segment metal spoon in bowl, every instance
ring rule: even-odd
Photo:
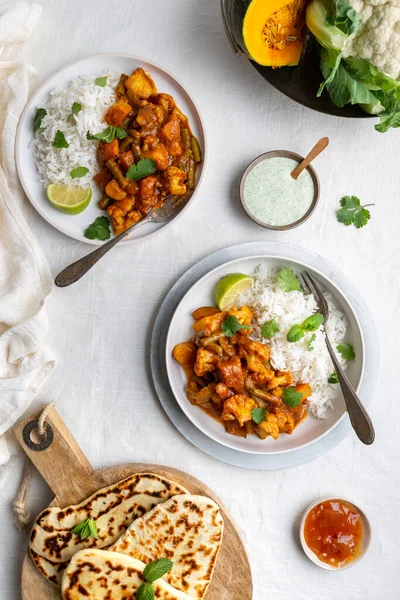
[[[312,149],[306,156],[303,160],[291,173],[291,177],[296,180],[297,180],[300,175],[307,166],[328,146],[329,142],[329,137],[323,137],[318,141]]]

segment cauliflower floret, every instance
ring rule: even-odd
[[[264,430],[267,434],[272,436],[274,439],[278,439],[280,431],[279,430],[279,426],[277,417],[274,414],[268,413],[265,420],[259,425],[260,428]]]
[[[343,53],[344,57],[358,57],[369,61],[378,69],[389,76],[398,79],[400,72],[400,7],[398,1],[370,0],[349,0],[349,4],[356,10],[360,17],[361,23],[359,29],[345,42]]]
[[[256,403],[250,397],[238,394],[225,401],[224,406],[223,412],[221,418],[223,420],[232,420],[237,419],[241,427],[246,422],[251,420],[251,413],[252,409],[256,407]]]
[[[169,166],[166,170],[164,174],[167,186],[169,190],[172,195],[181,195],[186,192],[187,188],[184,182],[187,176],[186,172],[174,166]]]
[[[218,360],[218,356],[214,353],[203,348],[199,348],[196,359],[194,370],[197,376],[201,377],[209,371],[213,371],[216,367]]]

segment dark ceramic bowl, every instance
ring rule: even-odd
[[[359,118],[369,118],[374,115],[369,115],[357,105],[348,104],[341,108],[333,104],[325,89],[321,97],[317,97],[317,92],[322,80],[322,75],[320,70],[318,44],[312,35],[308,34],[305,40],[303,51],[299,64],[295,67],[283,67],[274,69],[270,67],[261,66],[250,60],[250,62],[266,81],[288,97],[300,104],[316,111],[340,117]],[[235,39],[231,22],[235,5],[231,0],[221,0],[222,16],[226,34],[236,54],[245,54],[243,49]]]
[[[256,223],[264,228],[276,231],[286,231],[297,227],[306,221],[313,213],[318,203],[320,186],[318,177],[314,168],[310,165],[306,168],[311,176],[314,186],[314,196],[310,207],[306,213],[301,218],[294,222],[283,226],[279,226],[271,225],[257,218],[248,207],[245,197],[244,191],[244,187],[246,179],[251,170],[262,161],[277,157],[283,157],[293,159],[299,163],[303,161],[304,157],[292,152],[284,150],[275,150],[263,154],[252,161],[245,171],[241,179],[239,192],[242,205],[243,208],[249,217]]]

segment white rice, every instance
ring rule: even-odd
[[[61,184],[78,187],[91,187],[92,179],[98,170],[96,154],[98,144],[85,138],[88,130],[93,134],[103,131],[107,126],[103,120],[106,109],[112,104],[115,98],[115,88],[119,79],[119,75],[115,73],[106,73],[98,76],[107,75],[107,84],[103,87],[96,85],[95,81],[96,77],[89,76],[81,77],[71,80],[67,88],[56,88],[50,93],[48,101],[43,107],[47,112],[38,131],[33,145],[36,164],[45,186],[50,183]],[[52,144],[57,130],[62,131],[69,144],[69,148],[54,148]],[[86,167],[90,170],[84,177],[72,179],[69,172],[76,167]],[[71,120],[73,102],[81,103],[83,109]]]
[[[286,336],[292,325],[301,323],[313,313],[318,311],[313,295],[306,295],[297,291],[286,292],[280,289],[277,283],[279,270],[263,271],[257,269],[254,275],[254,285],[239,295],[237,303],[240,306],[247,304],[253,309],[256,322],[261,327],[255,327],[251,337],[256,340],[266,343],[271,348],[271,364],[276,370],[291,371],[295,384],[309,383],[312,389],[312,394],[309,398],[309,413],[318,418],[326,418],[327,409],[332,408],[335,400],[341,395],[339,384],[328,384],[328,378],[334,369],[325,344],[325,335],[322,326],[315,332],[307,332],[299,342],[291,343],[287,341]],[[346,339],[347,318],[335,306],[331,295],[326,293],[330,314],[326,328],[333,347]],[[260,329],[263,324],[274,318],[278,321],[281,330],[270,339],[262,338]],[[313,334],[316,336],[312,351],[307,350],[307,346]],[[340,362],[345,370],[347,365],[345,360],[338,356]]]

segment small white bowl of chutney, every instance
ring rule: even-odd
[[[295,181],[290,174],[304,158],[299,155],[289,151],[279,150],[265,153],[256,158],[247,168],[242,177],[240,185],[240,197],[243,208],[250,218],[262,227],[273,230],[282,231],[294,228],[305,222],[315,210],[319,197],[319,182],[316,172],[310,164]]]
[[[371,529],[369,521],[366,515],[358,506],[343,499],[337,498],[323,498],[309,506],[303,516],[300,526],[300,540],[303,549],[308,558],[318,566],[327,570],[336,571],[350,568],[359,562],[367,552],[371,539]]]

